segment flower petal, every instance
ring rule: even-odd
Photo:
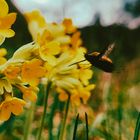
[[[0,119],[1,121],[5,121],[9,119],[11,114],[11,111],[9,109],[9,105],[7,106],[4,105],[6,104],[2,104],[2,106],[0,108]]]
[[[49,55],[43,55],[42,53],[41,58],[49,63],[49,64],[54,66],[56,64],[56,60],[57,60],[55,56],[51,55],[47,54]]]
[[[0,45],[5,41],[5,37],[1,35],[0,36]]]
[[[35,57],[36,55],[36,54],[38,47],[37,45],[33,44],[33,42],[31,43],[27,43],[29,44],[24,45],[21,47],[16,51],[15,52],[12,58],[12,59],[16,59],[29,60]]]
[[[0,30],[0,35],[1,35],[8,38],[12,37],[16,34],[15,33],[12,29],[2,29],[4,30]]]
[[[52,41],[46,45],[46,47],[49,51],[50,54],[55,55],[59,54],[61,50],[60,45],[61,44],[57,41]]]
[[[1,19],[0,28],[1,29],[9,29],[14,22],[15,22],[16,18],[16,13],[11,13]]]
[[[8,6],[5,0],[0,0],[0,17],[3,17],[7,15],[9,10]]]

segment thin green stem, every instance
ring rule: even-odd
[[[53,140],[53,136],[52,132],[53,126],[53,117],[54,117],[57,106],[58,102],[58,94],[55,94],[54,102],[51,108],[49,122],[48,121],[49,125],[48,123],[49,127],[49,131],[48,129],[49,133],[49,140]]]
[[[77,116],[78,117],[76,117],[74,130],[73,135],[73,140],[76,140],[76,136],[78,123],[79,117],[79,112]]]
[[[86,112],[85,111],[85,115],[86,125],[86,140],[90,139],[88,137],[88,130],[89,132],[88,125],[88,116]]]
[[[65,113],[64,116],[60,130],[59,140],[63,140],[65,127],[66,127],[66,121],[68,114],[69,107],[70,101],[70,94],[66,103],[65,109]]]
[[[41,136],[44,125],[45,119],[46,114],[47,110],[48,99],[49,93],[51,86],[51,82],[48,82],[47,88],[45,84],[44,89],[44,94],[45,92],[44,101],[44,106],[43,115],[42,116],[41,123],[38,134],[37,139],[37,140],[41,140]]]
[[[33,120],[34,111],[35,105],[35,103],[31,103],[31,106],[27,113],[25,125],[24,130],[24,135],[23,140],[28,140],[29,139],[29,135],[31,131],[31,124]]]
[[[139,112],[137,120],[136,125],[134,136],[134,140],[138,140],[139,139],[140,127],[140,112]]]

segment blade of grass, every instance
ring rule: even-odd
[[[78,117],[76,117],[74,130],[73,135],[73,140],[76,140],[76,135],[78,123],[79,117],[79,112],[77,116]]]
[[[134,134],[134,140],[138,140],[139,138],[140,126],[140,112],[139,112],[136,124],[136,126]]]

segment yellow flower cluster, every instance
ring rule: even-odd
[[[6,49],[2,48],[0,50],[0,121],[4,121],[8,120],[11,114],[12,113],[16,115],[19,115],[22,111],[24,106],[28,100],[32,101],[36,101],[37,97],[38,87],[36,86],[40,83],[39,79],[45,75],[45,68],[43,68],[43,61],[34,56],[38,55],[34,54],[34,50],[36,49],[32,43],[31,43],[22,47],[22,49],[17,50],[14,54],[12,58],[8,60],[6,60],[5,56],[7,53]],[[15,22],[16,17],[16,13],[12,13],[8,14],[9,9],[7,4],[5,0],[0,0],[0,43],[1,45],[4,41],[6,37],[10,37],[14,36],[15,32],[11,29],[11,25]],[[23,99],[20,99],[14,96],[13,87],[17,88],[21,91],[23,95]],[[32,50],[33,51],[28,51],[28,50]]]
[[[89,80],[90,80],[93,74],[93,72],[90,68],[90,62],[86,61],[80,63],[76,63],[83,60],[85,60],[84,55],[86,53],[86,49],[82,46],[82,41],[80,37],[80,33],[77,29],[72,23],[71,19],[66,19],[61,23],[46,23],[44,18],[41,15],[39,11],[34,11],[30,13],[26,13],[25,16],[27,20],[29,29],[34,40],[39,50],[38,54],[40,58],[44,61],[45,75],[42,79],[42,83],[47,83],[51,81],[59,94],[59,98],[62,102],[68,99],[68,96],[70,96],[71,102],[76,105],[80,104],[81,100],[85,103],[86,103],[90,96],[90,91],[96,86],[93,84],[89,84]]]
[[[22,111],[26,101],[36,101],[37,97],[38,88],[38,84],[41,83],[47,85],[51,80],[52,84],[52,87],[55,88],[59,95],[59,100],[63,101],[67,100],[70,95],[71,102],[75,105],[79,105],[81,102],[86,103],[90,96],[90,91],[96,86],[93,84],[89,84],[89,80],[92,78],[93,72],[90,68],[90,63],[86,61],[79,63],[78,62],[85,59],[83,54],[86,53],[86,49],[82,45],[82,41],[80,37],[80,33],[77,29],[72,23],[71,19],[65,19],[61,24],[53,23],[46,23],[45,19],[41,15],[39,11],[33,11],[33,12],[25,14],[28,24],[29,29],[33,38],[34,42],[25,45],[19,48],[8,61],[4,57],[7,53],[5,49],[0,49],[0,120],[3,121],[8,120],[11,114],[19,115]],[[16,18],[16,14],[12,13],[8,14],[8,5],[4,0],[0,0],[0,43],[1,45],[6,37],[11,37],[14,35],[14,31],[10,29]],[[22,99],[16,98],[13,91],[13,87],[14,87],[20,90],[22,94]]]

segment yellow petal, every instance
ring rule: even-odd
[[[4,92],[3,86],[0,86],[0,94],[1,96]]]
[[[17,105],[15,105],[11,106],[11,111],[14,115],[18,115],[22,113],[23,111],[23,106],[19,104]]]
[[[2,64],[6,63],[7,59],[3,57],[0,57],[0,65],[4,65]]]
[[[92,79],[92,74],[93,74],[92,70],[88,69],[83,69],[81,68],[79,75],[80,73],[80,80],[84,83],[82,84],[86,85],[90,82],[88,81],[91,77]]]
[[[37,10],[27,13],[24,14],[26,19],[29,24],[31,23],[29,22],[36,22],[40,27],[44,27],[46,24],[44,17],[41,15],[40,11]]]
[[[12,88],[11,83],[7,80],[4,79],[3,81],[3,85],[5,89],[8,93],[12,92]]]
[[[35,92],[31,91],[31,92],[27,94],[23,94],[23,99],[27,99],[33,102],[35,102],[37,99],[37,94]]]
[[[65,28],[66,33],[69,33],[70,34],[76,31],[76,27],[72,25],[72,20],[70,19],[64,19],[63,24],[64,25],[66,29]]]
[[[61,44],[57,41],[51,41],[51,42],[47,44],[46,48],[49,49],[49,53],[53,55],[55,55],[59,54],[61,50],[60,45]]]
[[[60,101],[66,101],[68,99],[68,95],[64,93],[60,93],[59,96]]]
[[[86,91],[85,92],[83,88],[83,92],[79,92],[81,93],[80,96],[83,100],[83,101],[85,105],[90,96],[90,92]]]
[[[16,18],[16,13],[11,13],[1,19],[0,20],[1,20],[0,25],[0,29],[7,29],[11,28],[11,25],[15,22]]]
[[[60,42],[63,46],[63,44],[67,44],[71,42],[71,38],[68,36],[61,36],[59,37],[58,37],[54,40],[58,42]]]
[[[47,61],[49,64],[54,66],[56,64],[56,60],[57,60],[55,56],[51,55],[48,54],[48,55],[41,54],[41,58],[45,61]]]
[[[25,100],[29,100],[35,102],[37,99],[37,92],[40,90],[36,87],[29,87],[19,86],[19,88],[23,94],[23,99]]]
[[[3,17],[7,15],[9,10],[8,6],[5,0],[0,0],[0,17]]]
[[[51,33],[54,38],[58,36],[64,35],[64,30],[65,30],[64,26],[60,24],[54,24],[56,23],[52,24],[48,24],[46,25],[46,29]]]
[[[1,57],[6,55],[7,54],[7,50],[4,48],[0,48],[0,55]]]
[[[10,83],[10,82],[5,79],[0,79],[0,95],[4,93],[5,90],[10,93],[11,91],[12,93],[12,87]]]
[[[25,62],[22,67],[22,70],[21,75],[22,79],[24,82],[28,82],[30,85],[35,86],[38,84],[41,77],[44,76],[45,72],[45,68],[42,66],[43,64],[41,60],[37,59],[33,59],[33,60]]]
[[[56,89],[59,94],[59,97],[60,101],[66,101],[68,98],[68,93],[64,90],[58,87],[57,89]]]
[[[15,33],[12,29],[2,29],[4,30],[0,30],[0,35],[1,35],[8,38],[12,37],[16,34]]]
[[[0,35],[0,45],[4,42],[5,38],[4,36]]]
[[[94,89],[96,86],[95,84],[91,84],[87,86],[86,89],[87,90],[89,91]]]
[[[11,110],[10,112],[9,108],[10,110],[9,105],[5,106],[5,104],[2,104],[0,108],[0,119],[1,121],[5,121],[9,119],[11,114]]]
[[[27,43],[29,44],[24,45],[17,50],[15,52],[12,58],[13,59],[14,59],[29,60],[35,57],[38,50],[38,46],[32,43]]]

